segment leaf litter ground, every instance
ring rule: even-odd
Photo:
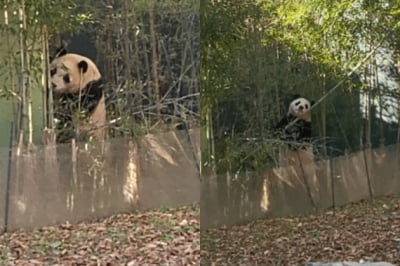
[[[200,259],[200,246],[199,209],[198,205],[194,205],[180,208],[116,215],[93,222],[87,222],[76,224],[67,224],[45,227],[31,231],[19,231],[11,233],[6,233],[0,236],[0,265],[130,265],[199,265]]]
[[[400,199],[395,197],[386,197],[369,201],[364,201],[348,205],[335,211],[329,210],[320,214],[303,217],[297,217],[261,220],[254,221],[247,225],[205,230],[201,232],[201,265],[303,265],[307,262],[314,261],[324,262],[335,261],[383,261],[390,262],[396,265],[400,265]]]

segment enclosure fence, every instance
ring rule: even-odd
[[[198,169],[199,157],[199,130],[194,129],[187,131],[173,131],[157,135],[149,134],[137,141],[130,138],[114,139],[96,144],[76,143],[54,146],[41,146],[30,149],[13,148],[11,154],[9,149],[0,149],[0,155],[0,178],[0,226],[1,232],[23,228],[27,229],[66,222],[74,222],[107,216],[118,213],[131,211],[165,207],[175,207],[199,202],[200,182]]]
[[[400,144],[396,144],[373,149],[367,149],[337,157],[302,164],[295,163],[285,167],[271,169],[263,174],[248,173],[240,176],[236,176],[229,174],[203,178],[201,191],[201,230],[213,227],[237,225],[261,218],[278,217],[307,214],[357,201],[364,199],[371,199],[375,197],[400,193]]]

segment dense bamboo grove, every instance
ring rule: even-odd
[[[351,1],[347,0],[331,2],[317,0],[307,1],[262,1],[237,0],[233,1],[201,1],[201,86],[201,116],[204,123],[202,130],[202,150],[203,170],[210,169],[220,172],[230,171],[259,170],[275,165],[277,142],[271,134],[271,128],[286,111],[285,100],[289,95],[298,93],[316,101],[320,99],[330,91],[331,93],[313,109],[313,140],[317,158],[338,155],[368,147],[391,144],[399,141],[399,100],[398,87],[399,73],[397,64],[399,55],[400,27],[399,21],[400,7],[397,1]],[[358,65],[357,69],[349,75],[350,71]]]
[[[81,50],[88,50],[95,55],[93,59],[99,66],[107,82],[107,102],[109,122],[107,126],[110,137],[135,136],[150,132],[167,130],[171,128],[187,128],[197,124],[199,117],[199,86],[198,82],[200,33],[198,11],[199,7],[197,1],[166,1],[160,4],[155,1],[89,1],[25,0],[19,1],[5,0],[0,2],[1,10],[1,20],[0,29],[2,37],[0,57],[2,61],[0,75],[2,83],[0,87],[0,97],[13,105],[13,139],[21,143],[30,144],[40,143],[40,130],[53,128],[53,111],[51,91],[45,92],[48,85],[48,62],[57,47],[63,45],[69,48],[73,39],[90,39],[90,48],[81,43]]]

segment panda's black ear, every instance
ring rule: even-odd
[[[65,47],[61,47],[57,49],[56,56],[54,57],[59,57],[64,55],[67,54],[67,51]]]
[[[78,65],[79,70],[83,71],[82,72],[82,73],[86,73],[88,69],[88,63],[84,60],[83,60],[79,62]]]
[[[290,101],[295,101],[293,100],[303,97],[299,94],[293,94],[290,99]]]
[[[313,100],[310,101],[311,106],[313,106],[315,103],[315,101]]]
[[[55,53],[54,56],[51,56],[50,54],[49,58],[49,62],[52,62],[54,59],[64,55],[67,54],[67,51],[65,47],[63,46],[59,48],[58,48]]]

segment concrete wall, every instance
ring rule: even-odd
[[[400,193],[400,145],[392,145],[380,149],[361,151],[350,155],[333,158],[329,160],[287,167],[272,169],[263,175],[258,175],[251,173],[236,177],[230,175],[203,177],[201,191],[201,229],[220,226],[228,226],[240,224],[260,218],[275,217],[280,217],[310,213],[320,210],[372,197]]]
[[[8,200],[8,212],[6,213],[7,150],[2,150],[0,165],[0,195],[2,203],[0,207],[0,230],[4,229],[6,222],[8,230],[23,228],[27,229],[69,221],[74,222],[86,219],[106,216],[116,213],[162,207],[173,207],[195,203],[200,200],[200,181],[193,146],[198,147],[198,130],[191,130],[192,144],[184,132],[172,132],[156,135],[148,135],[139,141],[128,139],[116,139],[103,143],[87,145],[83,144],[40,147],[23,151],[13,150],[9,195]]]

